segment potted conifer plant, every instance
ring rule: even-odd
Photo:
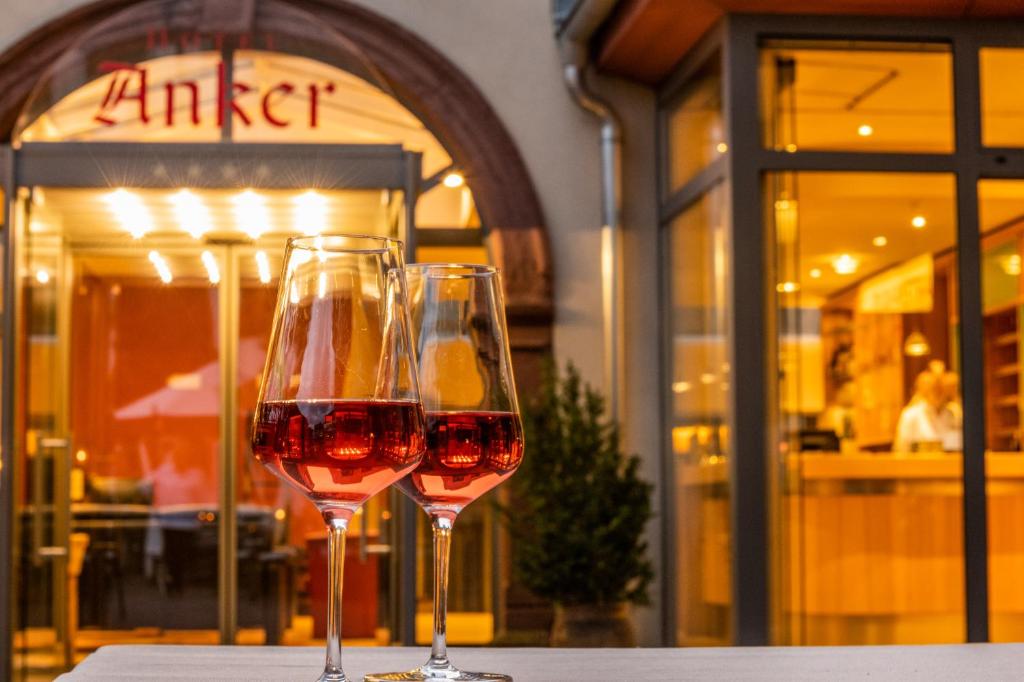
[[[514,566],[525,586],[554,605],[555,616],[550,638],[553,646],[636,646],[636,640],[629,614],[630,605],[648,603],[647,589],[653,573],[642,533],[651,515],[651,486],[638,476],[639,458],[621,452],[618,425],[606,419],[604,397],[581,379],[579,371],[569,362],[562,377],[553,361],[546,366],[540,390],[524,406],[523,414],[527,452],[512,485],[512,504],[505,508],[503,516],[515,539]]]

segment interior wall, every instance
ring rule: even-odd
[[[597,120],[574,104],[564,85],[547,1],[511,2],[501,0],[355,0],[417,33],[465,72],[487,98],[518,145],[539,195],[549,232],[553,260],[555,312],[554,343],[559,358],[573,360],[589,380],[600,386],[602,378],[600,243],[600,156]],[[626,122],[623,177],[625,182],[624,230],[626,355],[625,447],[643,456],[645,477],[656,482],[660,473],[657,301],[654,105],[651,92],[623,81],[602,78],[596,85]],[[43,23],[86,4],[84,0],[0,0],[0,52]],[[651,591],[654,606],[637,612],[638,633],[642,644],[661,644],[660,576]],[[652,557],[660,574],[661,527],[658,509],[648,531]],[[656,506],[662,497],[659,489],[654,498]]]

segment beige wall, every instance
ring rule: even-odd
[[[554,259],[556,312],[555,347],[560,358],[571,358],[591,381],[600,385],[602,361],[599,236],[600,216],[600,161],[597,121],[574,104],[562,82],[559,58],[552,32],[549,0],[356,0],[419,34],[461,68],[487,97],[517,142],[539,195],[550,232]],[[598,88],[611,102],[626,123],[623,173],[626,199],[624,218],[626,366],[625,446],[643,455],[647,479],[659,481],[657,297],[654,131],[654,100],[650,91],[622,81],[601,78]],[[70,0],[0,0],[0,51],[32,29],[84,3]],[[660,644],[660,578],[651,591],[655,606],[636,614],[642,643]],[[661,547],[660,508],[649,529],[652,554],[660,575]],[[660,489],[654,497],[660,507]]]

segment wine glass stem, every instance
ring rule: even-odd
[[[433,536],[434,571],[434,598],[433,631],[431,657],[431,665],[447,665],[446,632],[448,577],[451,535],[454,517],[436,515],[432,516]]]
[[[328,603],[326,661],[324,674],[321,678],[321,682],[340,682],[346,679],[342,669],[341,650],[342,610],[342,595],[345,543],[345,539],[348,522],[346,518],[331,517],[326,519],[328,532]]]

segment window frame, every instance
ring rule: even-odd
[[[983,179],[1024,179],[1024,149],[982,146],[980,49],[984,47],[1024,48],[1024,21],[960,20],[909,18],[734,14],[726,16],[688,55],[659,88],[657,113],[661,263],[661,338],[663,367],[668,369],[669,325],[667,278],[671,262],[665,235],[668,224],[713,185],[725,181],[729,191],[731,354],[733,374],[744,378],[745,391],[733,391],[730,424],[733,441],[729,466],[733,585],[733,638],[738,645],[765,645],[773,642],[773,582],[770,489],[775,478],[768,459],[772,438],[777,341],[774,332],[770,225],[763,213],[764,175],[774,171],[851,171],[947,173],[955,174],[958,258],[957,277],[960,314],[960,356],[964,410],[963,485],[963,548],[965,604],[965,642],[989,641],[988,537],[985,447],[985,403],[978,182]],[[765,148],[761,139],[759,62],[762,43],[769,39],[945,43],[952,51],[954,150],[949,153],[798,151],[792,153]],[[666,129],[668,108],[716,51],[720,54],[724,127],[728,151],[676,191],[668,192],[668,151]],[[676,480],[668,435],[670,382],[662,371],[662,457],[665,480]],[[671,581],[665,581],[665,643],[674,645],[677,598]],[[664,527],[665,575],[675,574],[676,530],[668,513]],[[741,339],[762,339],[758,353],[743,352]],[[665,509],[674,509],[676,491],[665,485]],[[758,273],[744,278],[742,289],[736,285],[735,272]]]

